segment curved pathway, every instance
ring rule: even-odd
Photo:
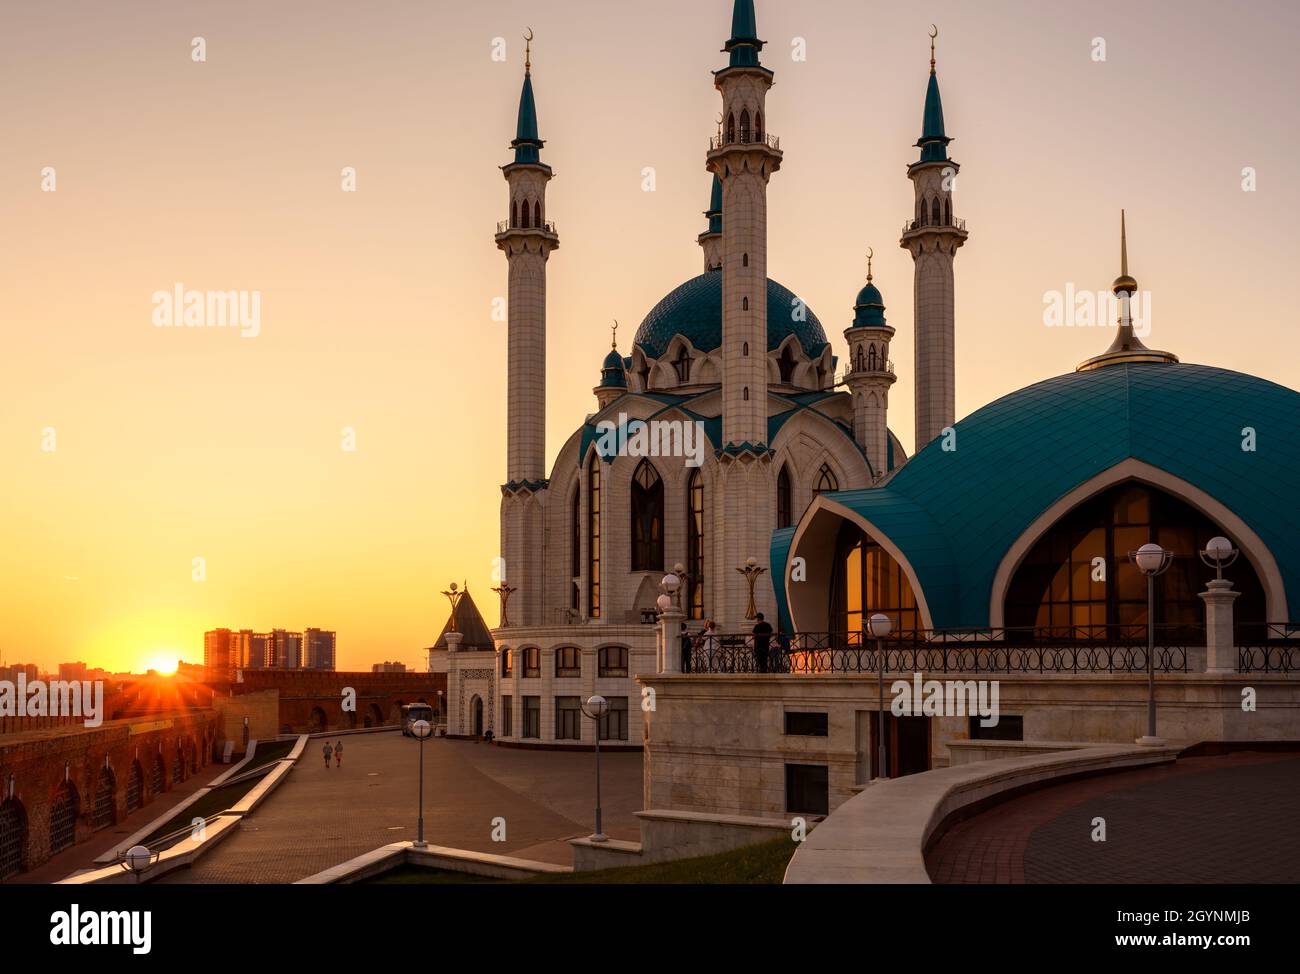
[[[951,827],[926,856],[926,866],[935,883],[1300,883],[1300,758],[1296,753],[1240,752],[1224,756],[1181,758],[1174,764],[1089,778],[1040,789],[1006,801]],[[1105,819],[1106,842],[1092,841],[1095,818]]]

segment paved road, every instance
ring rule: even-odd
[[[343,767],[326,769],[320,751],[323,741],[314,738],[290,775],[254,814],[244,820],[238,833],[206,855],[196,867],[161,878],[164,883],[282,883],[295,881],[385,844],[416,837],[418,742],[394,732],[345,736]],[[594,755],[589,752],[541,751],[497,747],[475,742],[432,739],[425,743],[425,836],[428,843],[567,864],[572,862],[567,839],[591,833],[594,801]],[[602,797],[605,831],[614,838],[640,839],[634,812],[641,808],[642,783],[641,754],[602,753]],[[507,842],[492,842],[492,819],[505,818]]]
[[[1041,789],[998,805],[950,829],[927,857],[927,868],[936,883],[1300,883],[1300,789],[1300,758],[1293,754],[1243,752],[1225,756],[1181,759],[1174,765],[1101,776]],[[1105,819],[1106,842],[1093,842],[1093,820]]]

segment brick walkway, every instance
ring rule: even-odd
[[[936,883],[1300,883],[1300,831],[1294,827],[1300,816],[1300,758],[1293,754],[1244,752],[1218,757],[1183,758],[1173,765],[1100,776],[1037,790],[1002,803],[951,828],[927,856],[927,868]],[[1106,819],[1106,842],[1092,841],[1093,820]]]
[[[314,738],[288,778],[233,836],[202,858],[196,867],[161,878],[163,883],[290,883],[386,844],[416,838],[417,741],[393,732],[345,736],[343,767],[326,770],[320,752],[323,742]],[[568,838],[591,834],[594,800],[594,755],[590,752],[537,751],[496,747],[475,742],[432,739],[425,742],[425,838],[431,844],[571,864]],[[605,831],[613,837],[640,840],[635,812],[641,808],[642,786],[641,754],[602,753],[602,798]],[[506,819],[507,842],[492,842],[492,818]]]

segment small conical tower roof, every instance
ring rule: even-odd
[[[467,586],[456,610],[457,629],[463,636],[460,646],[460,650],[494,649],[494,643],[490,632],[470,594]],[[434,646],[434,650],[448,650],[446,634],[452,630],[452,621],[450,613]]]

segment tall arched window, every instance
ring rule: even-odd
[[[113,825],[115,821],[115,780],[112,772],[107,766],[100,769],[95,795],[92,817],[92,827],[97,830]]]
[[[0,881],[23,871],[25,862],[25,853],[27,838],[27,819],[24,807],[17,799],[11,798],[0,803]]]
[[[935,226],[940,224],[940,204],[938,198],[934,198],[932,205],[932,222]]]
[[[944,225],[951,225],[952,221],[951,214],[951,203],[950,199],[946,199],[944,203]]]
[[[521,211],[521,220],[519,226],[522,228],[529,228],[529,214],[530,210],[528,202],[526,200],[522,202]]]
[[[601,553],[600,528],[601,462],[597,451],[593,451],[589,463],[588,480],[589,527],[588,578],[588,618],[599,618],[601,609],[600,602],[600,557]]]
[[[733,114],[729,114],[727,119],[726,136],[726,142],[731,143],[735,142],[735,119]]]
[[[814,491],[817,495],[823,492],[830,492],[837,491],[839,487],[836,476],[830,468],[828,464],[823,464],[819,471],[818,477]]]
[[[663,570],[663,535],[664,489],[662,481],[651,463],[643,459],[634,472],[631,488],[631,514],[632,546],[631,569],[635,571]]]
[[[510,227],[518,227],[518,206],[517,201],[512,201],[511,205],[510,220]]]
[[[866,617],[880,611],[891,618],[895,635],[900,638],[920,628],[919,614],[915,597],[905,573],[888,552],[853,524],[845,522],[840,529],[833,565],[829,616],[833,633],[862,633]]]
[[[575,579],[581,575],[581,541],[580,537],[581,521],[581,495],[580,486],[575,486],[572,497],[571,508],[570,541],[571,549],[571,577]]]
[[[755,118],[755,135],[757,140],[762,141],[764,136],[763,119],[761,112],[757,112]]]
[[[1147,622],[1147,583],[1127,556],[1146,542],[1155,542],[1174,552],[1173,564],[1155,580],[1157,639],[1172,639],[1184,644],[1204,644],[1204,606],[1197,594],[1202,588],[1204,569],[1196,554],[1211,537],[1229,533],[1177,497],[1143,484],[1128,482],[1111,488],[1073,509],[1037,541],[1016,570],[1006,593],[1005,618],[1008,629],[1030,628],[1038,638],[1074,639],[1143,638]],[[1247,558],[1238,558],[1230,576],[1239,595],[1233,612],[1245,624],[1264,622],[1266,604],[1262,584]],[[1095,570],[1097,558],[1107,566],[1104,574]]]
[[[749,302],[748,297],[742,297],[742,310],[747,311],[749,310]]]
[[[688,613],[688,618],[695,619],[704,619],[704,489],[702,471],[697,467],[690,474],[687,489],[688,510],[687,537]]]
[[[777,528],[791,527],[793,523],[792,512],[792,487],[791,480],[787,466],[783,464],[778,475],[777,486]]]
[[[533,225],[537,228],[542,228],[542,223],[540,201],[535,201],[533,213]]]
[[[685,345],[682,345],[676,358],[672,363],[677,375],[678,382],[685,384],[689,382],[692,361]]]
[[[877,358],[876,349],[874,344],[870,345],[867,360],[867,371],[876,372]]]
[[[793,353],[791,345],[787,345],[783,350],[777,361],[780,379],[781,383],[791,384],[793,380],[793,376],[797,363]]]
[[[128,814],[139,809],[143,803],[143,770],[138,760],[132,762],[129,774],[126,796],[126,810]]]
[[[740,142],[745,143],[750,142],[750,117],[747,109],[743,109],[740,118]]]
[[[925,201],[923,199],[918,201],[918,221],[921,226],[926,225],[927,219],[927,209]]]
[[[79,814],[79,796],[75,787],[70,781],[64,781],[60,786],[50,807],[49,820],[49,846],[51,855],[73,845],[75,838],[76,820]]]

